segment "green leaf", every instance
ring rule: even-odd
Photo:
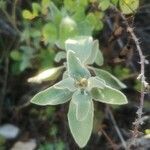
[[[119,1],[120,0],[111,0],[111,3],[117,6]]]
[[[32,4],[32,8],[34,16],[38,16],[39,11],[40,13],[41,8],[39,4],[34,2]]]
[[[125,14],[130,14],[134,13],[139,6],[139,0],[119,0],[119,2],[120,10]]]
[[[10,55],[11,59],[13,59],[15,61],[20,61],[22,57],[22,55],[19,51],[15,50],[14,50],[12,51],[11,51]]]
[[[70,129],[73,136],[76,142],[79,146],[79,147],[83,148],[87,143],[91,135],[93,126],[93,114],[94,112],[93,104],[92,100],[91,103],[89,111],[87,117],[82,121],[77,120],[76,115],[76,110],[77,108],[75,104],[71,101],[69,106],[68,119]]]
[[[33,13],[28,10],[23,10],[22,14],[23,18],[31,20],[34,18],[36,17],[32,14]]]
[[[46,105],[55,105],[62,104],[70,100],[72,96],[72,94],[69,90],[65,89],[56,89],[56,88],[52,86],[53,87],[48,88],[43,91],[42,91],[37,94],[31,99],[31,103],[33,103],[39,105],[45,106]]]
[[[54,87],[60,89],[67,89],[71,91],[75,91],[76,90],[75,83],[74,79],[69,77],[65,79],[64,79],[61,81],[55,84]]]
[[[72,0],[64,0],[64,5],[65,9],[71,12],[74,12],[75,8],[74,6],[76,5],[76,1]]]
[[[90,72],[82,65],[80,60],[78,60],[80,59],[76,57],[74,52],[70,50],[67,52],[67,63],[68,73],[70,76],[71,77],[77,80],[79,80],[83,78],[89,78],[90,76]]]
[[[86,19],[82,20],[82,21],[78,23],[78,32],[80,36],[91,36],[93,31],[93,28],[87,19]]]
[[[64,47],[65,40],[67,40],[69,38],[73,37],[77,35],[77,25],[76,23],[71,17],[67,16],[65,17],[61,20],[61,22],[59,28],[59,43],[61,47]]]
[[[52,43],[56,42],[57,36],[57,30],[54,24],[50,23],[47,23],[47,25],[46,23],[42,29],[42,34],[44,38],[44,40],[47,44],[47,42]]]
[[[91,105],[92,98],[90,94],[88,92],[84,91],[77,90],[73,95],[72,98],[71,102],[72,101],[76,106],[76,116],[77,120],[82,121],[86,118],[90,109]]]
[[[118,105],[127,104],[128,102],[126,97],[123,93],[118,90],[115,89],[108,86],[106,86],[106,87],[102,89],[98,88],[96,88],[92,89],[92,94],[94,99],[97,101],[110,104],[114,104]]]
[[[73,50],[71,51],[75,52],[75,55],[80,59],[81,63],[83,63],[88,59],[90,55],[92,50],[92,47],[93,43],[92,45],[93,40],[91,36],[79,36],[81,37],[77,37],[72,39],[68,39],[65,43],[65,47],[66,51]]]
[[[109,8],[110,4],[111,4],[110,1],[111,0],[101,0],[99,4],[99,8],[103,11],[104,11]]]
[[[91,12],[87,14],[86,19],[89,23],[92,28],[92,30],[97,31],[102,29],[103,27],[103,25],[102,20],[100,20],[102,16],[102,13],[101,13],[97,11],[95,12]]]
[[[59,27],[62,17],[62,13],[61,12],[53,2],[50,2],[50,6],[49,7],[50,11],[49,16],[50,14],[49,19],[53,21],[57,28],[58,27]]]
[[[110,86],[117,89],[124,88],[126,88],[126,85],[119,80],[114,76],[108,72],[104,70],[100,69],[94,69],[96,76],[97,76],[101,79],[105,81],[106,85]]]
[[[98,87],[96,88],[104,88],[106,84],[104,83],[106,82],[98,77],[90,77],[88,80],[88,88],[89,92],[92,88]]]
[[[50,0],[42,0],[41,2],[41,6],[42,8],[41,9],[43,14],[46,14],[48,6],[50,5]]]

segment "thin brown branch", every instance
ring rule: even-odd
[[[110,144],[113,150],[119,149],[117,147],[117,146],[111,139],[108,135],[103,129],[102,126],[100,129],[103,134]]]
[[[144,55],[143,54],[142,50],[140,46],[140,43],[137,37],[134,32],[133,28],[129,25],[127,20],[125,16],[116,8],[114,9],[119,13],[121,17],[124,22],[125,26],[126,24],[127,31],[130,35],[136,46],[136,49],[138,52],[140,60],[140,73],[138,77],[136,78],[139,79],[141,81],[140,98],[140,102],[139,107],[136,113],[137,113],[137,118],[136,118],[134,123],[132,124],[134,125],[133,132],[133,138],[132,142],[135,141],[133,140],[139,136],[139,129],[142,124],[143,124],[143,118],[142,120],[144,101],[145,91],[144,93],[146,86],[147,88],[148,84],[145,79],[145,64],[146,60]]]

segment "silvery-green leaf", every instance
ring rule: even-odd
[[[28,78],[28,82],[36,83],[40,83],[44,81],[53,80],[54,80],[59,76],[62,71],[63,67],[64,68],[62,65],[61,67],[51,68],[46,70],[42,72],[41,72],[35,76]]]
[[[78,90],[73,94],[71,102],[72,101],[76,106],[76,116],[77,120],[81,121],[85,119],[87,117],[89,110],[91,106],[90,107],[92,99],[92,98],[90,94],[85,91],[82,91]]]
[[[46,89],[42,91],[37,94],[31,99],[31,103],[33,103],[39,105],[56,105],[64,103],[70,100],[72,96],[72,92],[71,92],[67,89],[56,89],[56,88],[52,86],[52,87]]]
[[[95,63],[100,66],[102,66],[104,62],[104,59],[101,51],[99,50],[98,49],[97,55],[95,59]]]
[[[96,88],[104,88],[106,84],[104,83],[106,82],[98,77],[90,77],[88,80],[88,88],[89,92],[92,88],[98,87]]]
[[[114,104],[118,105],[127,104],[128,102],[126,97],[123,93],[116,89],[112,88],[108,86],[106,86],[106,87],[102,89],[98,88],[96,88],[92,89],[93,100],[94,99],[97,101],[110,104]]]
[[[99,50],[99,45],[98,40],[95,40],[92,44],[92,48],[91,53],[89,57],[86,61],[85,64],[93,64],[96,58],[97,54]]]
[[[69,77],[68,72],[69,71],[65,71],[63,74],[62,80],[63,79],[68,78]]]
[[[126,85],[119,80],[114,76],[108,72],[104,70],[100,69],[94,69],[96,76],[97,76],[103,80],[104,80],[107,85],[117,89],[126,88]]]
[[[79,59],[79,58],[76,57],[74,52],[70,50],[67,52],[67,62],[68,72],[69,76],[77,80],[79,80],[83,78],[88,78],[90,77],[90,73],[81,63]]]
[[[80,59],[81,63],[84,63],[89,57],[91,53],[92,49],[92,44],[93,40],[91,36],[82,36],[78,37],[71,39],[66,40],[65,45],[66,52],[67,51],[71,50],[76,53],[74,54]]]
[[[70,77],[66,78],[55,84],[54,87],[58,89],[67,89],[71,91],[75,91],[76,90],[75,83],[74,79]]]
[[[73,136],[76,142],[79,146],[79,147],[83,148],[87,143],[91,135],[93,126],[93,114],[94,112],[93,104],[92,100],[91,103],[89,111],[87,117],[82,121],[77,120],[76,115],[76,109],[77,109],[75,104],[71,101],[69,106],[68,119],[70,129]]]
[[[61,60],[66,58],[66,52],[65,51],[61,51],[57,53],[55,57],[55,62],[60,62]]]

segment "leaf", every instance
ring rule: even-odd
[[[103,58],[102,54],[99,50],[99,45],[98,40],[96,40],[91,44],[93,44],[90,56],[89,57],[86,61],[85,64],[93,64],[96,60],[98,53],[99,55],[99,59],[98,57],[99,61],[99,65],[102,65],[103,63]]]
[[[39,11],[40,13],[41,8],[39,4],[35,2],[32,3],[32,8],[34,16],[38,16]]]
[[[99,8],[103,11],[104,11],[109,8],[110,4],[111,4],[110,1],[111,0],[101,0],[99,4]]]
[[[91,36],[93,31],[93,28],[87,19],[86,19],[82,20],[82,21],[78,23],[78,32],[80,36]]]
[[[92,94],[94,99],[97,101],[110,104],[114,104],[118,105],[127,104],[128,102],[126,97],[123,93],[118,90],[115,89],[108,86],[106,86],[106,87],[102,89],[98,88],[96,88],[92,89]]]
[[[55,62],[60,62],[61,60],[66,58],[66,52],[65,51],[61,51],[57,53],[55,57]]]
[[[18,50],[14,50],[10,52],[10,56],[12,60],[13,59],[15,61],[20,61],[22,56],[22,55]]]
[[[67,64],[68,72],[69,76],[77,80],[79,80],[83,78],[88,78],[90,77],[90,73],[81,63],[79,59],[79,58],[76,57],[74,52],[70,50],[70,51],[67,52]]]
[[[77,120],[82,121],[87,117],[89,110],[91,106],[90,107],[92,99],[92,98],[90,94],[85,91],[82,91],[78,90],[73,94],[71,102],[72,101],[76,106],[76,116]]]
[[[100,21],[101,13],[99,12],[91,12],[87,14],[86,19],[89,23],[92,28],[92,30],[97,31],[102,29],[103,27],[102,23],[103,24],[101,19]]]
[[[76,90],[75,83],[74,79],[69,77],[65,79],[64,79],[61,81],[55,84],[54,87],[60,89],[68,89],[70,91],[75,91]]]
[[[134,13],[139,6],[139,0],[119,0],[119,2],[120,10],[125,14],[130,14]]]
[[[42,29],[42,34],[44,38],[44,40],[46,43],[50,42],[48,43],[52,43],[56,42],[57,36],[57,30],[54,24],[50,23],[47,23],[47,25],[46,23]]]
[[[50,17],[49,15],[50,20],[52,20],[56,26],[57,27],[59,27],[62,17],[62,13],[61,12],[53,2],[51,0],[49,8],[50,10],[50,14],[49,12]]]
[[[104,62],[104,59],[101,51],[99,50],[98,49],[97,55],[95,59],[95,63],[100,66],[102,66]]]
[[[78,37],[71,39],[66,40],[65,45],[66,52],[67,51],[72,50],[79,59],[80,59],[81,63],[83,63],[88,59],[90,55],[92,50],[92,47],[93,43],[92,45],[93,40],[91,36],[82,36]]]
[[[94,71],[96,75],[97,76],[101,79],[105,81],[106,85],[110,86],[117,89],[124,88],[126,88],[126,85],[119,80],[114,76],[108,72],[104,70],[100,69],[94,69]]]
[[[101,79],[98,77],[90,77],[88,80],[88,88],[89,92],[92,88],[98,87],[96,88],[104,88],[105,86],[105,81]]]
[[[119,1],[120,0],[111,0],[111,3],[117,6]]]
[[[42,91],[37,94],[31,99],[31,103],[32,103],[43,106],[48,105],[55,105],[62,104],[70,100],[72,96],[72,94],[69,90],[65,89],[56,89],[56,88],[52,86],[53,87],[48,88],[43,91]]]
[[[65,71],[63,74],[62,80],[63,79],[68,78],[69,77],[68,72],[69,71]]]
[[[64,67],[56,67],[58,68],[53,68],[45,70],[42,72],[41,72],[35,76],[28,78],[28,82],[36,83],[40,83],[44,81],[53,80],[57,78],[60,74],[63,68]]]
[[[34,18],[36,17],[32,14],[33,13],[28,10],[23,10],[22,14],[23,18],[31,20]]]
[[[73,37],[77,35],[77,25],[76,23],[71,17],[68,16],[64,17],[61,21],[61,22],[59,26],[59,45],[63,47],[64,47],[64,44],[67,39]]]
[[[41,10],[42,14],[46,15],[48,12],[48,7],[50,4],[50,0],[42,0],[41,3]]]
[[[76,142],[79,146],[79,147],[83,148],[87,143],[91,135],[93,126],[93,114],[94,112],[93,104],[92,100],[91,103],[89,111],[87,117],[82,121],[77,120],[76,115],[76,110],[77,108],[75,104],[71,101],[69,106],[68,119],[70,129],[73,136]]]

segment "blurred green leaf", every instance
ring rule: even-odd
[[[33,14],[36,18],[37,17],[41,9],[41,8],[39,4],[40,3],[33,2],[32,4],[32,8]]]
[[[59,28],[59,41],[62,48],[64,48],[65,41],[69,38],[73,37],[78,34],[77,29],[77,25],[75,21],[71,18],[68,16],[64,18],[61,20],[61,22]]]
[[[58,35],[57,34],[57,29],[55,25],[51,23],[48,23],[44,25],[42,29],[42,33],[44,40],[45,43],[54,43],[56,40]]]
[[[112,4],[113,4],[117,6],[119,1],[120,0],[111,0]]]
[[[22,55],[19,51],[15,50],[14,50],[12,51],[11,51],[10,55],[11,59],[13,59],[15,61],[20,61],[22,57]]]
[[[120,10],[125,14],[132,14],[136,11],[139,6],[139,0],[119,0],[119,2]]]
[[[110,0],[101,0],[99,4],[99,8],[103,11],[104,11],[109,8],[111,3],[110,4]]]
[[[23,18],[31,20],[36,17],[33,15],[35,14],[31,14],[33,13],[28,10],[23,10],[22,14]]]
[[[40,83],[44,81],[56,80],[61,73],[61,72],[63,68],[61,67],[55,67],[57,68],[53,68],[46,70],[45,70],[41,72],[35,76],[28,78],[28,82],[36,83]]]

